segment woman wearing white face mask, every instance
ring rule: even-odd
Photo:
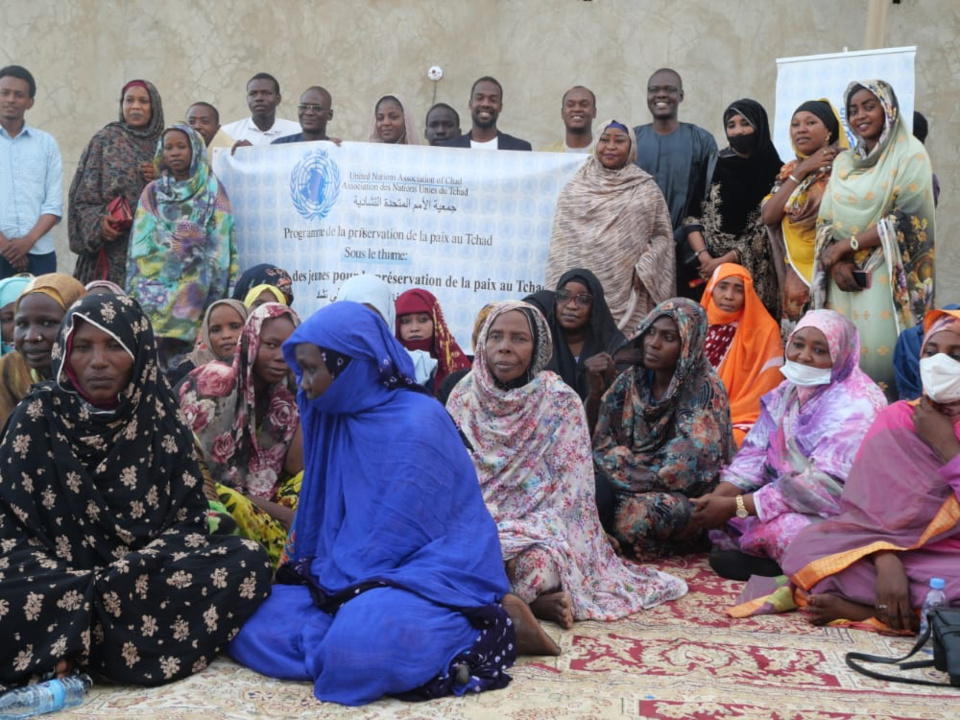
[[[838,514],[843,485],[865,434],[886,403],[882,390],[859,369],[859,337],[854,325],[834,311],[818,310],[806,313],[788,339],[781,371],[787,380],[762,398],[760,415],[731,464],[721,473],[721,481],[714,493],[695,499],[694,521],[717,531],[710,533],[716,550],[710,557],[712,567],[724,577],[746,580],[751,574],[778,575],[783,554],[802,528]]]
[[[865,621],[899,630],[917,629],[917,608],[921,605],[931,577],[944,578],[948,606],[960,601],[960,575],[956,572],[960,555],[960,418],[960,311],[927,311],[924,324],[925,333],[920,364],[924,396],[919,402],[898,402],[883,411],[870,429],[848,477],[837,517],[802,532],[783,559],[783,567],[797,587],[808,592],[807,605],[815,625],[837,620]]]

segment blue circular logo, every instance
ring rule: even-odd
[[[298,163],[292,170],[290,184],[292,202],[301,216],[309,220],[321,220],[327,216],[337,201],[340,190],[340,171],[338,166],[329,156],[325,150],[320,149],[313,152]]]

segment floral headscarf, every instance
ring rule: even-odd
[[[281,268],[271,264],[266,263],[257,265],[246,270],[240,275],[233,292],[232,298],[243,302],[252,288],[261,285],[271,285],[279,289],[284,295],[286,299],[286,305],[292,306],[294,299],[292,288],[292,279],[288,272]]]

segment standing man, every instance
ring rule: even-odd
[[[258,73],[247,82],[247,103],[251,113],[251,117],[236,121],[223,127],[224,132],[237,141],[237,145],[266,145],[279,138],[300,132],[300,125],[291,121],[276,117],[276,111],[282,99],[278,80],[268,73]]]
[[[32,74],[22,66],[12,65],[0,69],[0,279],[25,271],[37,275],[56,272],[56,256],[50,231],[62,218],[62,159],[57,143],[52,136],[25,123],[24,114],[34,106],[36,84]]]
[[[235,141],[225,133],[220,123],[219,113],[216,107],[207,102],[199,101],[188,107],[185,119],[188,125],[195,130],[203,137],[206,146],[207,156],[209,161],[213,160],[212,152],[213,148],[231,148]]]
[[[588,153],[593,139],[592,134],[592,124],[596,117],[596,101],[595,94],[587,88],[582,86],[575,86],[567,91],[563,96],[561,106],[561,118],[565,127],[565,138],[541,150],[549,152]]]
[[[678,228],[686,216],[698,215],[704,198],[707,167],[711,157],[718,149],[711,133],[693,124],[678,121],[678,108],[684,97],[681,77],[674,69],[662,68],[653,73],[647,84],[647,104],[653,119],[653,123],[634,127],[637,143],[637,165],[654,177],[666,199],[674,228]]]
[[[301,131],[275,140],[270,144],[282,144],[298,142],[313,141],[333,140],[339,144],[339,140],[329,138],[326,133],[327,124],[333,117],[332,98],[329,92],[321,86],[311,86],[300,97],[298,107],[298,115]]]
[[[459,114],[451,106],[444,103],[437,103],[431,107],[427,113],[425,123],[425,137],[431,145],[442,145],[445,141],[459,136],[461,132]]]
[[[485,75],[474,83],[468,105],[472,119],[472,127],[470,132],[440,143],[445,146],[489,150],[515,150],[532,151],[530,142],[500,132],[497,127],[498,118],[502,108],[503,88],[496,79]]]

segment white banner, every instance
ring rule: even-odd
[[[883,79],[892,86],[899,102],[902,117],[908,128],[912,128],[915,94],[915,64],[916,46],[777,59],[776,111],[773,132],[774,143],[785,162],[795,157],[789,138],[790,121],[797,107],[807,100],[826,98],[832,102],[841,115],[851,146],[856,142],[846,126],[844,93],[849,83],[858,80]]]
[[[229,195],[235,219],[241,270],[259,263],[274,263],[290,272],[294,280],[295,308],[304,318],[336,297],[341,282],[358,273],[374,273],[386,281],[396,294],[413,287],[423,287],[438,297],[452,332],[467,353],[476,312],[487,302],[522,297],[541,289],[557,195],[587,156],[571,154],[473,150],[344,142],[340,148],[326,141],[238,149],[234,156],[222,150],[215,155],[214,166]]]

